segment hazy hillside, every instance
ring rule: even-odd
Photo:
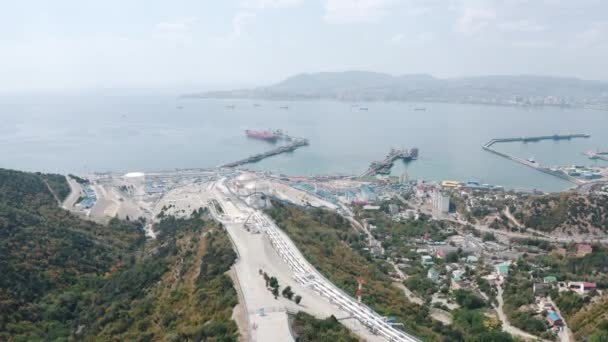
[[[587,196],[569,192],[562,193],[533,197],[526,201],[519,203],[512,208],[514,215],[524,226],[543,231],[550,232],[556,231],[567,232],[573,234],[605,234],[608,230],[608,196],[590,195]]]
[[[100,341],[175,341],[179,340],[236,341],[238,337],[237,325],[231,319],[233,307],[237,304],[237,296],[231,280],[225,273],[229,270],[236,256],[222,227],[205,217],[205,211],[200,211],[192,219],[176,219],[168,216],[154,227],[159,233],[157,240],[145,241],[141,223],[113,220],[106,226],[82,220],[59,207],[47,184],[57,193],[68,186],[63,177],[27,173],[0,169],[0,288],[0,341],[62,341],[77,340]]]
[[[287,100],[292,99],[333,99],[349,101],[370,101],[381,100],[479,103],[487,104],[508,105],[564,106],[603,105],[608,104],[608,83],[568,78],[520,75],[512,76],[488,76],[442,79],[423,74],[417,74],[394,76],[388,74],[359,71],[350,71],[346,72],[330,72],[296,75],[274,85],[252,89],[198,93],[183,96],[190,98],[251,98]]]

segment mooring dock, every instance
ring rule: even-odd
[[[583,153],[586,155],[591,159],[598,159],[606,161],[608,161],[608,151],[601,151],[603,152],[597,151],[590,151]]]
[[[222,168],[232,168],[240,166],[246,164],[258,162],[264,159],[283,153],[292,152],[301,147],[309,145],[308,139],[285,136],[286,140],[290,141],[288,144],[280,146],[276,148],[266,152],[249,156],[249,157],[239,160],[221,165],[219,166]]]
[[[411,149],[391,149],[391,150],[384,160],[380,161],[372,162],[368,170],[359,177],[369,177],[374,176],[378,174],[389,174],[396,160],[401,159],[405,161],[409,161],[418,158],[418,148],[413,148]]]
[[[588,138],[591,136],[588,134],[569,134],[565,135],[553,134],[555,135],[541,136],[520,137],[508,138],[498,138],[492,139],[482,146],[486,147],[490,147],[496,143],[513,142],[521,141],[522,142],[537,142],[543,140],[570,140],[574,138]]]
[[[510,155],[506,153],[500,152],[492,148],[493,145],[497,143],[514,142],[532,142],[544,140],[569,140],[575,138],[589,138],[590,134],[577,134],[559,135],[555,134],[550,136],[535,136],[529,137],[507,138],[502,138],[492,139],[484,144],[482,148],[487,151],[529,167],[533,168],[537,170],[566,180],[578,185],[586,183],[584,181],[569,175],[558,169],[547,167],[533,161],[524,159]]]

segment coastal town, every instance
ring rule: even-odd
[[[473,181],[462,182],[449,180],[434,182],[410,180],[407,175],[343,176],[302,177],[277,174],[266,171],[252,171],[224,168],[180,170],[170,172],[117,174],[102,173],[70,178],[71,190],[82,195],[63,206],[81,215],[102,221],[111,217],[142,218],[147,222],[147,235],[154,236],[153,223],[164,215],[187,216],[200,208],[211,208],[228,223],[242,226],[229,231],[234,240],[244,239],[239,251],[252,248],[245,232],[253,233],[256,238],[269,229],[263,215],[277,200],[303,207],[320,208],[336,213],[350,222],[358,237],[350,245],[359,255],[384,265],[386,273],[408,301],[428,307],[432,318],[447,325],[453,324],[454,314],[460,310],[481,310],[486,323],[523,340],[574,340],[575,334],[567,324],[577,311],[603,302],[604,264],[597,264],[608,252],[605,248],[606,207],[598,207],[600,217],[597,222],[572,222],[572,225],[589,224],[588,229],[548,230],[544,223],[530,220],[529,201],[544,200],[550,196],[537,191],[516,191]],[[287,311],[281,310],[270,315],[267,308],[277,306],[273,298],[260,302],[256,290],[251,294],[242,288],[250,314],[243,321],[255,322],[258,339],[264,335],[264,324],[275,325]],[[291,286],[317,302],[310,312],[333,314],[337,317],[350,317],[347,304],[327,307],[326,302],[335,303],[336,298],[326,297],[325,290],[311,291],[307,285],[310,279]],[[367,339],[400,329],[379,327],[360,317],[345,323]],[[608,184],[601,182],[585,186],[585,195],[605,202]],[[282,279],[312,278],[311,273],[298,274],[295,269],[284,268],[272,271]],[[255,269],[240,251],[242,268]],[[365,286],[362,286],[362,304],[366,302]],[[569,196],[584,196],[575,190]],[[252,216],[262,215],[252,225]],[[535,218],[543,217],[540,211]]]
[[[248,309],[238,320],[241,329],[259,341],[271,337],[291,313],[302,309],[292,302],[277,303],[278,284],[272,297],[263,284],[255,281],[257,268],[271,273],[275,279],[294,279],[287,291],[307,298],[307,313],[321,316],[332,315],[365,340],[413,341],[418,339],[400,328],[405,322],[396,317],[382,317],[366,299],[366,279],[360,274],[355,293],[335,286],[321,264],[309,264],[311,255],[303,255],[297,242],[277,219],[277,207],[294,206],[304,214],[309,210],[321,210],[336,215],[351,227],[344,241],[356,256],[373,262],[397,291],[390,295],[425,308],[432,319],[448,327],[467,316],[482,320],[488,334],[500,331],[521,340],[574,341],[589,328],[579,322],[586,311],[592,311],[608,302],[604,296],[608,276],[605,271],[608,218],[608,183],[605,179],[606,168],[597,168],[598,177],[573,178],[574,188],[557,194],[546,194],[537,190],[515,190],[471,180],[426,181],[409,178],[408,174],[390,175],[391,167],[399,159],[410,162],[418,157],[418,149],[391,150],[383,161],[372,162],[368,170],[360,176],[295,176],[243,168],[246,164],[281,153],[284,146],[297,148],[305,139],[292,137],[280,131],[248,131],[248,138],[272,142],[284,141],[289,145],[280,145],[268,153],[212,169],[189,169],[164,172],[98,173],[68,177],[71,193],[62,206],[86,218],[103,222],[113,217],[142,220],[148,237],[156,238],[155,223],[167,216],[187,218],[204,209],[225,225],[240,259],[236,266],[241,298]],[[494,143],[536,139],[567,139],[586,136],[555,136],[496,140],[483,146],[489,150]],[[573,166],[569,173],[551,174],[560,177],[573,177],[584,175],[584,166]],[[253,250],[265,250],[264,254],[256,254]],[[285,325],[284,338],[290,339]],[[314,233],[303,231],[304,236]]]

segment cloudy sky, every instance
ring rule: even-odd
[[[608,0],[277,0],[112,0],[94,1],[72,0],[21,0],[4,3],[0,16],[0,90],[79,89],[145,87],[184,88],[245,86],[271,83],[295,73],[320,71],[369,70],[398,74],[413,73],[429,73],[439,77],[450,77],[491,74],[533,74],[571,76],[590,79],[608,80]]]

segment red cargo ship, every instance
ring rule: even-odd
[[[263,140],[273,142],[275,142],[282,136],[276,132],[266,131],[246,130],[245,132],[247,136],[247,137],[255,139]]]

